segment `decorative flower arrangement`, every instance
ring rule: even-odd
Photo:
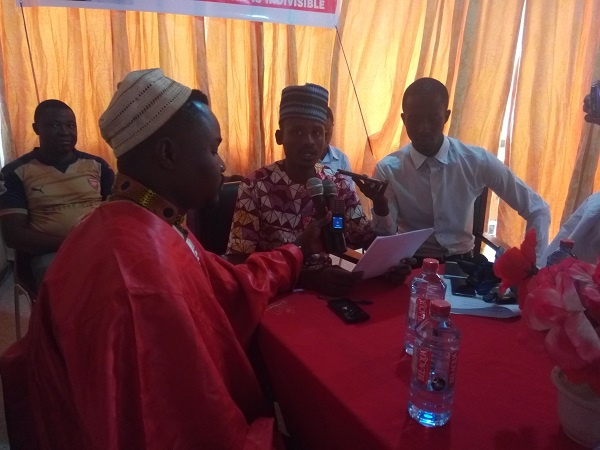
[[[494,266],[494,273],[503,280],[500,287],[501,293],[512,286],[516,286],[522,315],[527,325],[533,332],[532,339],[539,339],[553,362],[563,371],[570,382],[578,384],[588,384],[600,397],[600,264],[594,265],[572,258],[568,258],[555,265],[540,269],[536,268],[536,240],[535,229],[528,232],[524,241],[519,248],[511,248],[498,258]]]

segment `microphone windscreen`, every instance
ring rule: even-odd
[[[313,197],[323,195],[324,188],[321,179],[315,177],[309,179],[306,184],[306,188],[310,196]]]
[[[326,197],[334,196],[333,197],[337,196],[337,186],[336,186],[334,181],[330,179],[326,179],[322,181],[323,187],[323,195]]]

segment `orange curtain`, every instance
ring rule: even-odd
[[[592,193],[600,189],[600,169],[598,166],[598,162],[600,154],[600,127],[589,124],[583,124],[583,129],[575,161],[575,165],[572,178],[570,182],[564,209],[563,210],[561,224],[568,219],[575,209]],[[592,80],[600,80],[600,46],[598,46]]]
[[[355,82],[373,152],[367,144],[364,129],[348,72],[344,70],[343,54],[336,54],[334,61],[338,71],[334,76],[332,105],[337,118],[333,141],[352,156],[351,163],[357,170],[370,173],[376,162],[408,141],[401,118],[403,91],[416,78],[427,76],[442,80],[449,88],[452,113],[446,128],[449,134],[471,144],[480,146],[496,153],[500,138],[501,126],[509,92],[523,1],[501,2],[477,1],[399,1],[390,0],[363,4],[350,2],[343,15],[343,44]]]
[[[513,171],[537,191],[550,204],[552,219],[550,238],[558,231],[568,195],[572,177],[581,167],[576,166],[577,154],[581,154],[581,162],[591,158],[592,164],[597,164],[597,158],[590,155],[592,147],[597,152],[600,147],[600,141],[587,139],[582,141],[582,130],[588,129],[583,119],[582,104],[591,84],[594,65],[598,63],[598,50],[600,43],[600,27],[597,20],[600,16],[600,3],[596,0],[575,0],[567,2],[548,2],[540,0],[527,1],[524,21],[523,48],[515,90],[512,133],[507,143],[507,155],[506,162]],[[513,244],[521,242],[523,235],[523,220],[501,201],[499,212],[498,229],[500,237]],[[581,190],[583,194],[576,201],[581,202],[595,183],[589,175],[583,181],[586,186],[583,190],[577,185],[581,179],[572,186],[573,191]],[[575,205],[575,201],[571,201],[570,211]],[[577,150],[583,142],[582,151]]]
[[[12,0],[0,0],[0,117],[4,131],[4,152],[9,160],[29,151],[38,141],[30,126],[38,99],[60,98],[73,107],[79,121],[79,149],[105,157],[114,167],[113,155],[100,136],[96,121],[127,71],[160,66],[167,75],[207,93],[222,127],[223,143],[220,150],[229,172],[243,174],[281,158],[283,149],[274,142],[280,93],[285,85],[312,82],[328,87],[336,124],[332,142],[347,153],[355,170],[370,172],[377,161],[408,141],[400,118],[403,90],[417,77],[432,76],[446,83],[450,90],[452,115],[446,129],[450,135],[496,153],[510,86],[524,1],[498,2],[486,0],[381,0],[375,1],[344,0],[338,34],[332,29],[153,13],[57,8],[25,8],[24,13],[32,54],[30,59],[21,11]],[[598,0],[575,0],[567,2],[526,1],[523,51],[514,102],[514,131],[509,142],[508,164],[516,173],[545,197],[552,207],[554,231],[560,220],[600,184],[597,167],[598,133],[582,123],[581,101],[591,82],[594,68],[598,79],[600,27],[593,20],[600,16]],[[502,206],[498,225],[502,236],[514,245],[519,242],[524,225]]]

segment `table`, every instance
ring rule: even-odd
[[[302,442],[306,449],[373,449],[422,448],[449,449],[573,449],[582,448],[564,435],[560,427],[556,406],[556,391],[550,379],[551,364],[545,353],[533,353],[521,341],[526,334],[520,318],[496,319],[459,315],[450,316],[462,333],[452,416],[448,424],[437,428],[426,428],[411,419],[407,412],[410,377],[410,357],[404,353],[403,345],[409,299],[409,286],[392,286],[383,280],[373,279],[362,282],[353,293],[353,297],[373,300],[373,305],[360,305],[372,316],[366,323],[346,325],[328,309],[325,301],[308,292],[289,294],[270,306],[265,315],[258,333],[258,343],[271,386],[291,435]]]

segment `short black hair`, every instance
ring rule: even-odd
[[[46,112],[47,111],[53,109],[66,109],[73,111],[67,104],[59,100],[53,99],[49,99],[39,103],[35,110],[34,115],[34,123],[37,123]]]
[[[447,110],[449,103],[449,94],[447,89],[443,83],[433,78],[426,78],[428,77],[418,79],[411,84],[405,91],[402,102],[403,110],[408,97],[429,95],[436,96],[441,100]]]

